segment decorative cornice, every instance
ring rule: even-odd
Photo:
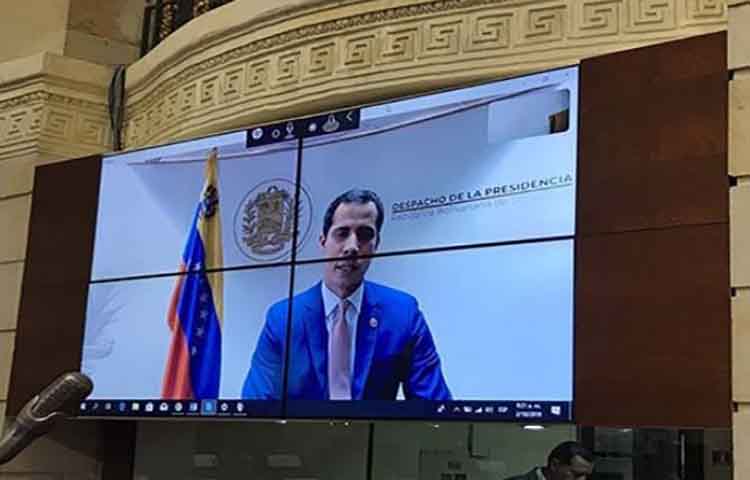
[[[56,147],[63,155],[73,151],[104,151],[110,148],[110,132],[106,105],[83,99],[42,90],[38,90],[0,101],[0,158],[4,158],[14,152],[34,150],[54,151]]]
[[[140,103],[151,101],[175,84],[180,84],[224,64],[246,57],[292,44],[308,41],[316,37],[335,34],[359,27],[370,27],[389,22],[415,18],[423,15],[443,13],[480,6],[498,5],[509,6],[532,2],[528,1],[508,0],[438,0],[427,3],[389,8],[383,10],[368,12],[319,23],[315,23],[260,39],[229,50],[195,65],[183,69],[177,76],[170,79],[144,99],[133,104],[132,108],[137,109]],[[154,79],[147,76],[146,83]],[[535,0],[539,3],[547,0]]]
[[[47,100],[54,104],[65,106],[70,106],[94,112],[107,114],[107,105],[103,102],[99,103],[90,101],[85,99],[56,94],[48,94]]]
[[[25,158],[30,154],[41,153],[46,159],[106,151],[111,146],[107,98],[107,88],[111,74],[111,68],[50,53],[41,53],[36,55],[2,63],[3,78],[0,82],[0,159]]]
[[[25,106],[32,103],[45,102],[49,98],[50,94],[43,91],[37,91],[8,99],[0,102],[0,116],[4,111],[22,106]]]
[[[320,10],[298,13],[285,29],[283,20],[263,29],[247,27],[247,34],[235,32],[223,51],[216,35],[208,39],[197,31],[179,38],[200,38],[202,51],[193,58],[161,54],[166,60],[129,87],[126,115],[126,143],[129,148],[212,131],[252,121],[253,111],[264,110],[268,118],[272,109],[294,110],[295,104],[309,110],[309,99],[340,91],[338,103],[345,105],[348,91],[370,81],[371,94],[356,97],[369,102],[380,97],[386,82],[391,90],[400,79],[413,85],[418,78],[433,83],[439,75],[441,86],[461,82],[473,73],[472,79],[489,78],[541,68],[609,51],[713,31],[726,26],[727,0],[438,0],[427,2],[402,0],[400,5],[377,9],[378,0],[341,3],[342,17],[320,21]],[[326,18],[337,10],[335,5],[326,11]],[[202,28],[198,22],[182,28]],[[336,100],[320,106],[334,107]],[[187,50],[175,45],[175,53]]]
[[[100,111],[107,108],[103,103],[96,103],[84,99],[65,96],[58,94],[54,94],[44,91],[36,91],[5,100],[0,102],[0,115],[5,110],[38,102],[48,102],[66,106],[70,106],[95,111]]]

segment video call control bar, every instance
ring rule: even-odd
[[[247,130],[246,147],[249,148],[305,138],[315,137],[359,128],[360,120],[360,109],[349,109],[305,118],[258,126]]]
[[[363,401],[345,402],[296,400],[288,402],[286,418],[349,419],[419,419],[503,422],[545,422],[562,423],[572,421],[571,402],[511,401],[452,401],[446,402],[424,401]],[[135,417],[142,418],[205,417],[254,418],[281,418],[281,401],[224,400],[220,399],[200,400],[121,400],[88,400],[81,403],[79,409],[79,417]]]

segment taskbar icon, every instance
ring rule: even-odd
[[[106,400],[86,400],[79,403],[77,416],[84,417],[196,417],[201,416],[206,417],[217,416],[250,417],[253,410],[247,401],[239,400],[204,399],[181,399],[177,400],[165,399],[113,399]]]
[[[431,402],[432,408],[427,413],[435,418],[472,420],[483,421],[518,421],[533,420],[547,422],[564,422],[571,421],[571,402],[531,401],[478,401],[472,400],[466,401],[454,400],[446,402]]]

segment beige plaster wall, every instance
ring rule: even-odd
[[[0,17],[0,371],[0,426],[4,423],[20,300],[35,166],[108,150],[110,138],[105,94],[113,71],[106,65],[132,62],[137,56],[143,1],[113,0],[90,2],[75,0],[25,0],[5,9]],[[98,478],[99,466],[93,455],[98,437],[94,423],[59,427],[55,434],[35,444],[10,464],[0,467],[0,478],[52,478],[59,479]]]
[[[729,85],[729,173],[737,177],[737,184],[730,192],[731,266],[731,283],[736,293],[732,303],[733,339],[733,399],[735,403],[735,413],[733,427],[734,449],[734,479],[750,478],[750,240],[750,0],[729,0],[729,33],[729,67],[733,75]]]
[[[146,0],[109,0],[105,2],[98,0],[70,0],[70,12],[68,20],[68,27],[73,30],[124,43],[134,46],[139,46],[141,38],[141,24]]]
[[[138,58],[145,0],[26,0],[14,3],[12,8],[4,8],[0,21],[0,63],[10,60],[27,57],[41,52],[48,52],[104,64],[130,64]]]
[[[62,54],[64,49],[70,4],[70,0],[25,0],[21,2],[13,2],[13,8],[4,8],[0,21],[0,63],[16,58],[20,58],[44,51]]]
[[[67,26],[68,30],[65,45],[65,55],[103,64],[130,64],[138,58],[139,53],[145,0],[70,0],[70,8]]]
[[[28,226],[32,199],[34,166],[109,150],[110,140],[106,101],[106,93],[112,71],[110,67],[64,56],[62,41],[57,44],[39,43],[26,56],[0,60],[0,346],[0,425],[4,418],[8,394],[26,251]],[[0,468],[0,478],[95,478],[99,467],[92,455],[92,443],[97,441],[93,425],[60,428],[59,436],[48,438],[33,447],[16,461]],[[9,45],[2,40],[24,21],[15,10],[9,15],[0,16],[0,52]],[[33,1],[29,3],[46,13],[41,4],[49,7],[69,3],[56,0]],[[68,17],[62,17],[61,22],[47,28],[64,30]],[[38,25],[41,30],[33,33],[43,39],[48,32]],[[19,2],[19,9],[24,12],[25,3]],[[4,52],[9,55],[23,51]]]
[[[3,8],[0,33],[0,62],[23,57],[44,51],[62,54],[65,47],[65,33],[67,29],[68,15],[70,0],[25,0],[21,2],[14,2],[13,8]]]
[[[0,426],[4,420],[21,293],[35,166],[108,150],[111,136],[108,121],[106,94],[112,71],[110,64],[132,62],[137,56],[144,1],[114,0],[95,2],[63,0],[23,0],[4,10],[0,18],[0,233],[0,371]],[[98,465],[91,455],[96,437],[93,424],[62,429],[58,437],[49,437],[23,454],[18,460],[0,468],[0,478],[97,478]]]

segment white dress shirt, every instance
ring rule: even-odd
[[[350,375],[352,375],[354,367],[357,331],[357,322],[361,308],[363,296],[363,287],[362,284],[346,299],[350,304],[346,311],[346,321],[349,328],[351,345],[350,354]],[[327,331],[330,339],[331,332],[342,300],[325,285],[325,282],[321,282],[322,288],[321,287]]]

